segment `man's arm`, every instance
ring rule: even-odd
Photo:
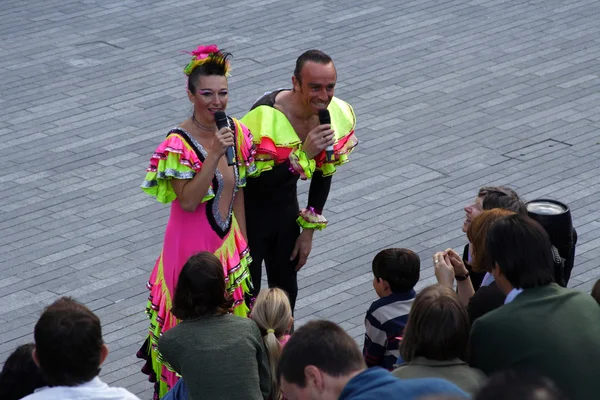
[[[313,214],[321,216],[324,207],[330,190],[332,178],[331,176],[324,177],[322,172],[317,170],[313,175],[309,189],[308,204],[306,210],[302,213],[300,219],[305,214]],[[302,232],[296,241],[294,249],[290,258],[292,260],[298,257],[298,262],[296,267],[296,271],[300,270],[306,263],[312,248],[312,242],[315,228],[303,227]]]

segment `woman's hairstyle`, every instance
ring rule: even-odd
[[[451,289],[441,285],[436,284],[423,289],[416,297],[411,309],[403,337],[400,346],[400,353],[404,361],[409,362],[417,357],[424,357],[428,359],[444,361],[458,358],[465,361],[470,329],[470,321],[465,308],[460,303],[455,292]]]
[[[179,319],[184,320],[215,314],[226,314],[232,306],[232,297],[226,293],[226,287],[223,266],[218,258],[210,252],[201,252],[190,257],[180,273],[173,301],[172,313]]]
[[[32,354],[34,347],[34,343],[29,343],[20,346],[7,358],[0,374],[0,399],[7,400],[17,400],[33,393],[35,389],[46,386],[46,383],[41,372],[33,360]]]
[[[489,257],[485,249],[486,238],[490,229],[495,222],[506,216],[515,214],[514,212],[503,209],[495,208],[495,209],[484,211],[472,220],[467,230],[467,235],[468,239],[471,244],[470,249],[473,255],[472,268],[474,272],[481,272],[485,271],[490,272],[493,266]]]
[[[216,45],[210,45],[208,46],[200,46],[194,51],[187,53],[192,55],[192,58],[184,69],[184,73],[188,78],[188,90],[193,94],[195,94],[199,78],[202,76],[209,76],[213,75],[220,76],[228,76],[230,68],[229,58],[231,57],[231,54],[226,52],[221,52]]]
[[[250,317],[257,325],[262,335],[266,350],[268,355],[272,381],[272,398],[278,400],[282,398],[281,392],[277,380],[276,369],[282,350],[282,346],[279,339],[286,334],[292,320],[292,313],[291,308],[287,294],[282,290],[278,288],[271,288],[267,289],[263,289],[258,295],[254,304]]]

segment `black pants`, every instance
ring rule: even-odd
[[[253,260],[250,266],[250,271],[254,288],[254,295],[258,294],[261,288],[262,263],[265,262],[268,283],[268,287],[277,287],[287,292],[293,312],[298,292],[297,275],[295,268],[299,259],[289,260],[300,232],[300,229],[296,222],[297,212],[297,204],[290,210],[258,210],[246,209],[247,229],[250,253]]]

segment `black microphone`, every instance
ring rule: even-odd
[[[217,111],[214,115],[215,120],[218,130],[229,126],[227,116],[224,111]],[[236,164],[235,155],[234,146],[229,146],[226,151],[227,165],[231,166]]]
[[[328,110],[326,109],[319,109],[319,117],[320,125],[331,124],[330,114]],[[333,161],[334,151],[333,145],[329,145],[326,149],[326,160],[329,161]]]

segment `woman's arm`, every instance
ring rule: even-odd
[[[467,307],[471,298],[475,292],[471,279],[468,277],[463,280],[457,280],[457,286],[459,301],[463,306]],[[447,249],[446,252],[451,263],[454,269],[455,276],[468,276],[468,271],[465,266],[461,256],[452,249]]]
[[[246,242],[248,242],[247,232],[246,227],[245,208],[244,199],[244,192],[243,188],[239,188],[235,196],[233,207],[233,212],[238,223],[240,229]]]
[[[209,154],[206,158],[199,172],[191,179],[172,179],[171,184],[175,192],[181,206],[185,211],[194,212],[208,192],[210,186],[217,167],[220,156],[216,157]]]
[[[182,208],[186,211],[190,212],[194,212],[207,193],[216,170],[219,160],[226,151],[228,147],[234,145],[233,131],[229,127],[224,127],[215,134],[210,143],[210,147],[207,148],[207,155],[199,172],[192,179],[182,180],[174,179],[171,183]]]

